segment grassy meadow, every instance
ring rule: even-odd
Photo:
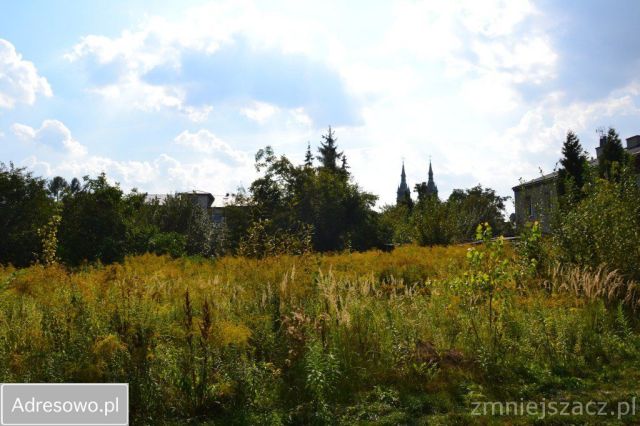
[[[60,265],[0,268],[0,379],[4,382],[129,382],[131,424],[531,424],[589,423],[638,424],[640,416],[572,417],[473,416],[474,401],[597,400],[613,405],[639,395],[640,338],[635,318],[635,286],[606,271],[555,267],[541,272],[537,265],[501,240],[477,246],[422,247],[406,245],[393,251],[269,257],[260,260],[229,256],[214,260],[147,255],[129,257],[121,264],[68,269]]]

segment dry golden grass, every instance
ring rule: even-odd
[[[635,282],[627,280],[617,270],[609,270],[603,265],[597,268],[583,267],[572,265],[555,264],[550,270],[549,274],[550,278],[545,281],[544,285],[550,290],[567,293],[580,298],[585,298],[590,301],[603,300],[612,305],[621,302],[635,311],[640,307],[640,286]]]
[[[178,422],[201,417],[223,423],[241,418],[240,424],[325,423],[341,414],[345,423],[354,423],[345,407],[361,404],[369,410],[370,397],[385,400],[399,392],[432,401],[423,411],[453,413],[468,409],[459,405],[480,391],[499,396],[507,389],[557,388],[571,371],[583,378],[613,362],[639,361],[634,331],[623,311],[610,316],[602,301],[612,304],[624,299],[630,307],[638,304],[636,285],[625,283],[617,273],[558,267],[551,272],[547,290],[535,286],[539,277],[516,291],[510,273],[490,311],[478,290],[468,283],[468,246],[430,247],[404,246],[391,253],[375,252],[271,257],[257,260],[238,257],[204,260],[146,255],[127,258],[123,264],[87,266],[73,271],[59,265],[37,266],[19,270],[0,266],[0,380],[7,382],[130,382],[133,419],[141,423],[157,423],[171,418]],[[503,255],[516,276],[521,262],[513,261],[514,253],[508,249]],[[395,422],[406,423],[413,414]]]

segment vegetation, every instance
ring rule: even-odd
[[[597,165],[586,162],[578,139],[569,132],[563,150],[560,196],[552,235],[544,238],[537,222],[527,224],[512,245],[501,236],[512,231],[503,217],[505,198],[482,186],[454,191],[446,201],[425,193],[415,203],[401,202],[378,213],[372,208],[376,198],[354,184],[344,154],[338,150],[332,129],[323,138],[317,168],[309,145],[303,165],[296,165],[267,146],[255,156],[260,177],[227,208],[224,225],[214,224],[208,212],[181,194],[152,202],[136,191],[126,194],[103,175],[69,183],[60,178],[48,182],[14,166],[0,166],[0,253],[0,339],[0,379],[4,382],[129,382],[132,424],[492,424],[543,424],[603,422],[638,424],[640,411],[620,419],[610,410],[639,396],[640,326],[637,313],[640,306],[640,197],[635,170],[625,157],[616,155],[617,133],[610,131],[606,158]],[[605,417],[594,418],[573,410],[570,417],[508,416],[474,416],[474,406],[481,401],[599,401],[610,405]],[[383,242],[403,243],[390,253],[374,249]]]
[[[373,209],[378,197],[361,189],[353,180],[344,153],[338,150],[336,134],[329,128],[318,149],[319,154],[315,159],[308,144],[304,164],[295,165],[286,156],[277,156],[270,146],[256,152],[255,165],[260,175],[246,190],[240,189],[224,210],[224,223],[213,224],[211,213],[195,204],[188,194],[177,194],[160,200],[146,200],[146,194],[134,190],[126,194],[103,174],[93,178],[86,176],[81,181],[75,178],[69,183],[59,175],[47,182],[25,170],[2,165],[0,169],[1,192],[7,201],[0,206],[3,230],[10,238],[0,244],[0,263],[27,266],[44,258],[55,259],[72,266],[99,261],[104,264],[123,261],[125,256],[148,253],[210,257],[235,254],[252,257],[262,257],[277,254],[301,254],[309,251],[328,252],[347,250],[359,251],[412,242],[421,245],[449,244],[473,240],[477,223],[487,222],[498,234],[511,234],[511,226],[503,218],[507,197],[500,197],[491,189],[480,186],[464,190],[456,189],[444,203],[435,194],[426,195],[426,189],[415,204],[409,198],[395,206],[386,206],[381,213]]]
[[[234,242],[242,240],[255,223],[261,222],[264,232],[272,238],[282,234],[295,234],[306,228],[310,234],[313,248],[318,251],[331,251],[349,249],[364,250],[380,245],[382,241],[378,229],[378,215],[373,209],[377,197],[360,189],[352,180],[346,164],[346,157],[338,150],[333,132],[330,127],[319,149],[319,167],[314,167],[308,150],[305,163],[296,167],[284,156],[277,157],[271,147],[259,150],[256,156],[256,169],[262,175],[251,184],[248,195],[237,197],[236,204],[242,205],[245,211],[241,213],[245,226],[235,226],[230,234],[231,246],[235,246]],[[240,222],[234,215],[239,211],[232,209],[226,214],[233,223]],[[337,160],[342,160],[342,166],[337,165]]]
[[[579,201],[565,201],[558,213],[557,225],[553,235],[561,262],[596,268],[604,265],[611,270],[616,270],[632,279],[640,279],[640,270],[638,266],[640,259],[640,192],[634,168],[625,164],[612,163],[612,169],[617,170],[611,180],[599,178],[593,169],[589,175],[587,182],[578,193]]]
[[[478,185],[469,189],[454,189],[448,199],[443,202],[436,196],[421,196],[415,205],[405,202],[392,206],[384,206],[380,221],[385,228],[387,239],[397,244],[412,242],[422,245],[431,245],[467,242],[475,239],[476,226],[480,223],[488,223],[499,235],[512,235],[512,225],[504,220],[505,203],[509,198],[498,196],[494,190]]]
[[[477,230],[485,245],[424,248],[409,245],[390,253],[378,252],[268,257],[261,260],[230,256],[213,261],[145,255],[127,258],[124,263],[69,271],[59,265],[1,269],[0,379],[6,382],[130,382],[132,422],[144,424],[202,422],[230,424],[469,423],[481,420],[471,415],[473,401],[562,399],[618,401],[636,396],[640,342],[634,310],[639,298],[622,291],[624,280],[614,273],[571,268],[552,271],[546,281],[535,274],[535,232],[525,252],[491,240],[489,226]],[[532,419],[511,419],[524,425]]]
[[[577,135],[573,132],[569,131],[563,144],[562,151],[563,156],[560,161],[561,166],[558,171],[557,190],[559,196],[568,198],[572,200],[579,198],[587,178],[588,170],[588,159],[587,154],[584,150]]]
[[[604,141],[600,158],[599,156],[598,164],[599,176],[605,179],[618,179],[619,168],[628,163],[629,158],[623,147],[619,136],[614,128],[609,128],[607,134],[603,135]]]
[[[16,168],[12,164],[8,167],[0,163],[0,236],[0,263],[9,263],[21,266],[27,265],[34,260],[34,253],[41,252],[41,238],[37,231],[46,225],[54,212],[54,204],[47,194],[45,179],[35,177],[24,169]]]

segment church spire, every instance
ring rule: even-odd
[[[437,197],[438,190],[436,185],[435,184],[433,176],[433,172],[432,167],[431,160],[430,158],[429,163],[428,179],[427,186],[427,195],[436,195]]]
[[[401,176],[401,181],[399,186],[397,190],[397,196],[396,200],[398,204],[402,203],[408,199],[410,200],[410,190],[407,184],[406,180],[406,176],[404,164],[404,160],[402,163]]]

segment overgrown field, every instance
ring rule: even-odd
[[[499,241],[475,247],[401,247],[390,253],[376,252],[272,257],[259,260],[231,257],[214,260],[175,259],[150,255],[127,258],[123,264],[87,267],[70,271],[61,266],[0,269],[0,379],[4,382],[129,382],[132,424],[195,423],[224,424],[518,424],[602,423],[637,424],[640,420],[640,406],[636,416],[574,417],[473,416],[476,401],[597,400],[613,406],[639,396],[640,337],[635,312],[634,286],[607,272],[559,268],[539,273],[536,262]]]

